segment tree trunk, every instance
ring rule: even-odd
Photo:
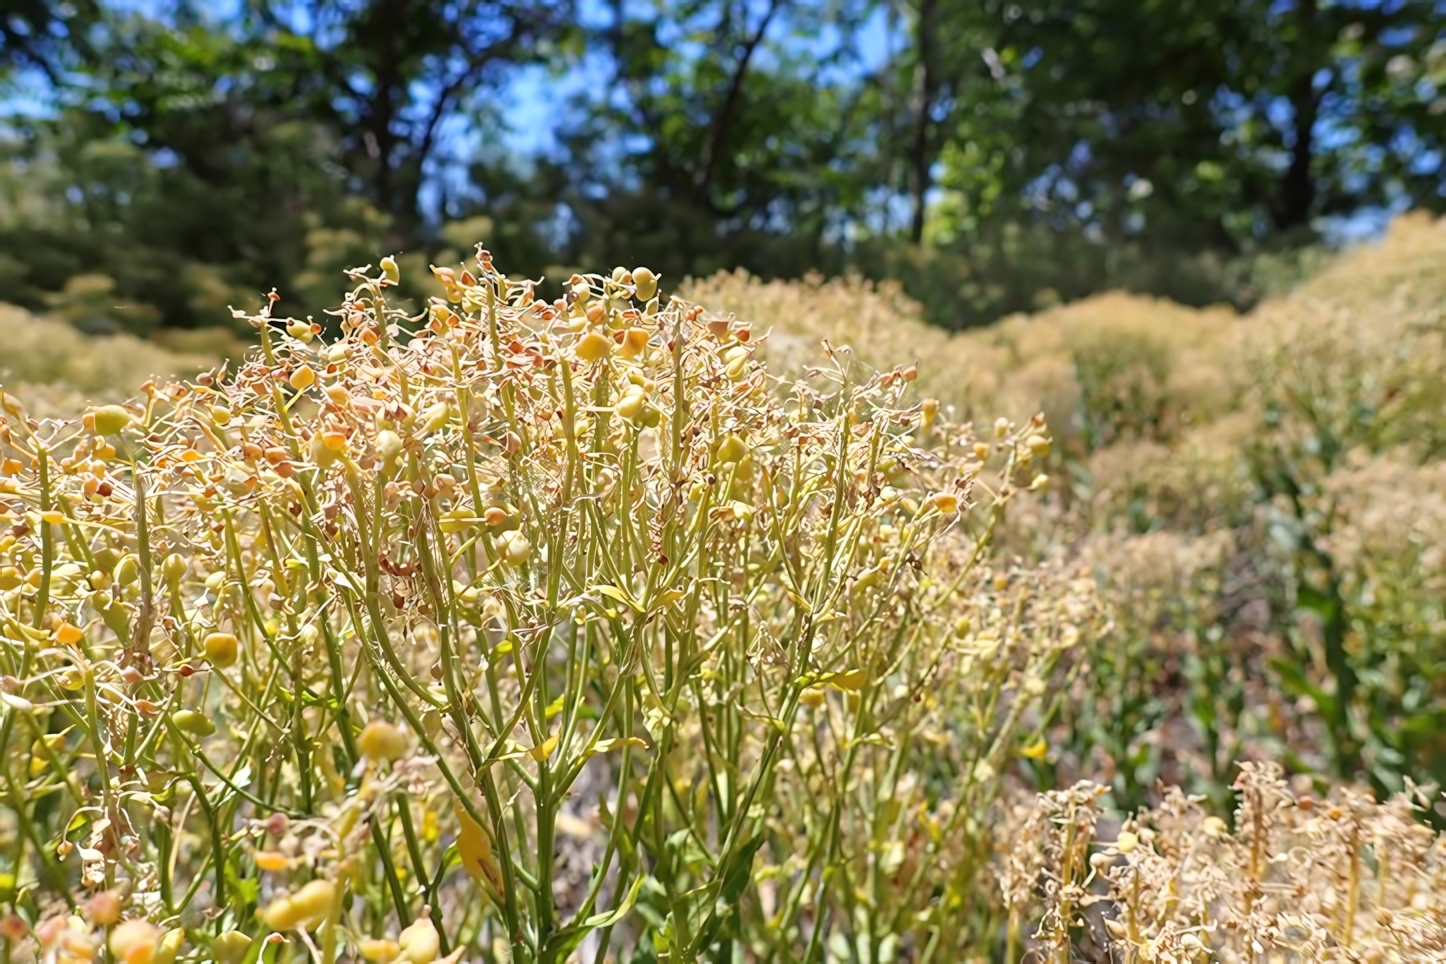
[[[1301,67],[1291,87],[1290,96],[1294,114],[1291,160],[1280,185],[1280,195],[1275,216],[1276,226],[1281,232],[1309,226],[1315,203],[1316,193],[1312,170],[1314,128],[1319,116],[1320,96],[1314,84],[1315,69],[1308,63]],[[1304,49],[1311,49],[1317,11],[1316,0],[1301,0],[1297,13],[1299,24],[1299,41]]]
[[[909,159],[910,164],[909,181],[911,204],[910,240],[915,244],[922,243],[925,228],[927,196],[931,186],[931,172],[933,161],[932,113],[939,90],[939,82],[934,33],[937,0],[920,0],[916,27],[916,45],[918,62],[915,68],[914,89],[914,127]]]

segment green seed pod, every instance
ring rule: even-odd
[[[123,556],[117,548],[106,546],[95,551],[92,556],[93,567],[95,571],[113,575],[117,564]]]
[[[162,566],[163,575],[167,583],[174,590],[184,576],[189,567],[189,563],[184,556],[174,552],[167,555],[163,561]]]
[[[211,943],[212,952],[217,964],[240,964],[246,957],[253,939],[239,931],[229,930],[215,937]]]
[[[204,641],[204,649],[207,660],[214,666],[219,669],[229,668],[236,663],[239,652],[239,641],[234,634],[221,632],[214,632],[207,635]]]
[[[171,722],[180,731],[197,736],[208,736],[214,734],[216,730],[215,725],[209,717],[204,714],[184,709],[171,714]]]
[[[727,435],[719,444],[716,453],[718,463],[735,463],[740,461],[747,455],[747,445],[737,433]]]
[[[114,571],[115,581],[122,586],[128,586],[135,583],[139,578],[140,574],[139,559],[135,554],[126,554],[116,565]]]
[[[384,429],[377,434],[375,442],[378,453],[381,457],[385,466],[391,467],[403,452],[403,442],[400,436],[394,431]]]
[[[96,435],[109,436],[117,435],[132,424],[133,418],[127,410],[118,405],[107,405],[96,409],[93,414],[93,422]]]

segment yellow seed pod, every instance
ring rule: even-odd
[[[108,941],[109,949],[116,959],[127,964],[151,964],[163,934],[162,929],[146,920],[132,919],[120,923],[112,929]]]
[[[289,384],[298,391],[304,391],[316,382],[316,372],[307,365],[303,364],[300,368],[296,369],[289,378]]]
[[[245,959],[252,943],[252,938],[237,930],[227,930],[211,940],[211,949],[217,964],[241,964]]]
[[[288,334],[304,343],[309,343],[314,336],[314,334],[309,323],[302,321],[292,321],[285,326]]]
[[[399,728],[384,720],[372,720],[364,727],[358,739],[358,747],[364,756],[374,761],[394,761],[404,756],[409,748],[406,736]]]
[[[95,409],[92,416],[95,433],[104,436],[110,436],[117,435],[132,424],[133,417],[126,409],[118,405],[108,405]]]
[[[650,340],[650,335],[647,330],[639,328],[627,328],[618,351],[620,357],[630,360],[635,358],[645,350]]]
[[[311,928],[321,923],[330,911],[337,895],[337,886],[332,880],[318,879],[307,883],[290,898],[292,906],[304,926]]]
[[[236,663],[239,652],[239,641],[234,634],[222,632],[214,632],[207,635],[204,640],[204,650],[207,660],[218,669],[227,669]]]
[[[503,560],[508,564],[514,566],[520,566],[526,563],[531,556],[533,547],[529,540],[519,532],[513,531],[504,535],[500,542],[500,550]]]
[[[933,505],[943,514],[953,514],[957,512],[959,507],[959,501],[957,496],[951,493],[937,493],[930,497]]]
[[[403,448],[403,442],[401,438],[396,432],[389,430],[381,430],[377,435],[375,443],[378,454],[382,457],[384,464],[390,466],[401,455]]]
[[[10,591],[18,588],[24,584],[24,577],[20,570],[14,566],[0,567],[0,591]]]
[[[440,954],[440,940],[438,932],[429,917],[424,916],[405,928],[399,936],[399,954],[395,959],[398,964],[432,964]]]
[[[274,931],[282,931],[291,930],[301,922],[301,916],[289,895],[283,895],[272,900],[258,915],[266,926]]]
[[[736,433],[731,433],[719,442],[716,452],[716,459],[721,464],[736,463],[742,460],[747,454],[747,446],[743,439]]]
[[[923,424],[926,429],[932,426],[937,418],[939,411],[939,403],[937,399],[929,398],[922,401],[920,406],[923,419]]]
[[[631,422],[639,422],[646,408],[646,397],[640,388],[626,393],[616,403],[615,410],[619,416]]]
[[[253,858],[258,869],[269,872],[278,872],[291,868],[292,860],[283,853],[276,851],[257,851]]]
[[[381,269],[386,280],[392,284],[398,284],[400,280],[399,266],[393,257],[388,256],[382,258],[379,263]]]
[[[657,293],[658,285],[658,277],[653,271],[646,267],[638,267],[633,270],[632,275],[638,300],[646,302],[652,300]]]
[[[311,460],[323,470],[328,469],[334,465],[339,459],[339,452],[328,445],[322,433],[317,433],[311,438],[308,449]]]
[[[150,964],[174,964],[184,944],[185,934],[184,929],[178,927],[165,932],[156,946],[150,958]]]
[[[1047,438],[1039,434],[1035,434],[1028,437],[1025,442],[1028,449],[1032,456],[1039,458],[1043,458],[1048,455],[1051,449],[1051,441]]]
[[[401,952],[401,948],[397,941],[386,939],[360,939],[358,943],[358,951],[365,960],[385,964],[395,961]]]
[[[576,354],[586,362],[595,363],[606,357],[612,348],[612,340],[599,332],[590,332],[577,342]]]
[[[800,701],[803,705],[811,707],[817,707],[821,705],[825,702],[826,696],[824,689],[817,687],[807,687],[800,695]]]
[[[422,417],[422,433],[430,434],[440,430],[450,421],[453,413],[450,405],[446,402],[437,402],[426,409]]]

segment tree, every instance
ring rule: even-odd
[[[1442,5],[1437,2],[1281,0],[1050,0],[1006,6],[1001,14],[997,96],[1015,107],[1004,194],[1021,199],[1027,217],[1091,226],[1102,237],[1152,236],[1231,250],[1269,237],[1308,233],[1317,218],[1402,200],[1439,207],[1445,184],[1439,162],[1446,125],[1432,122],[1430,65],[1443,59]],[[966,117],[954,133],[955,143],[968,143],[979,129]],[[955,190],[969,191],[969,172],[956,165],[948,177]]]

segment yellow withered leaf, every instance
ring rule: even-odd
[[[534,761],[543,762],[550,758],[559,743],[560,734],[554,734],[540,744],[531,748],[528,752]]]
[[[491,839],[479,824],[473,820],[459,802],[454,801],[454,809],[459,825],[459,830],[456,846],[464,868],[474,879],[490,884],[494,889],[500,891],[502,884],[500,871],[494,858]]]

